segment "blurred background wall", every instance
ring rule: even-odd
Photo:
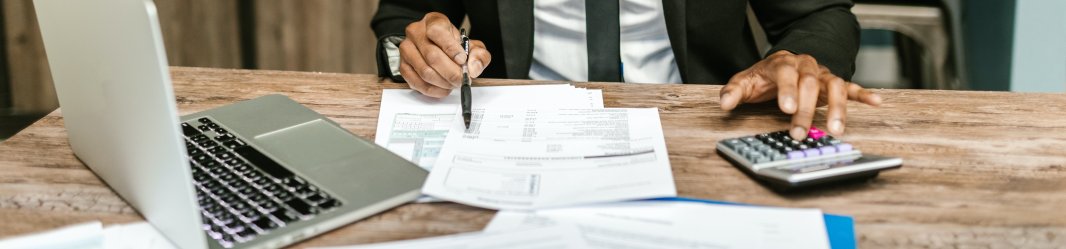
[[[154,0],[157,6],[169,63],[175,66],[364,73],[375,73],[374,51],[376,39],[369,27],[370,18],[376,10],[378,0]],[[0,0],[0,77],[0,141],[58,107],[31,0]]]
[[[868,87],[1059,92],[1066,90],[1066,0],[856,0],[854,11],[863,29],[855,81]],[[375,73],[375,39],[368,24],[377,6],[377,0],[155,0],[159,13],[170,66],[181,66],[360,73]],[[57,104],[31,0],[0,0],[0,141],[56,108]]]

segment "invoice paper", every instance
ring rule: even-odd
[[[636,201],[610,204],[543,210],[532,212],[500,211],[483,231],[491,232],[561,224],[574,225],[579,228],[581,235],[592,248],[707,248],[730,249],[788,248],[797,249],[825,249],[830,247],[821,210],[727,205],[685,202],[653,201]]]
[[[388,89],[383,91],[382,95],[375,143],[428,170],[435,163],[442,144],[449,132],[460,132],[464,129],[460,115],[459,91],[453,91],[452,94],[442,99],[427,97],[413,90],[403,89]],[[474,110],[490,106],[497,108],[603,108],[602,91],[577,88],[568,84],[474,87],[471,90],[473,97],[472,102]]]
[[[441,199],[485,208],[522,210],[614,201],[677,196],[657,108],[567,109],[505,109],[489,108],[474,111],[470,128],[463,133],[449,135],[423,188],[423,193]]]
[[[430,249],[496,249],[500,248],[517,249],[538,249],[551,248],[566,249],[570,248],[577,249],[590,248],[579,235],[577,228],[571,225],[551,225],[549,226],[534,227],[530,229],[511,229],[506,231],[488,232],[476,232],[420,239],[373,244],[338,247],[328,247],[332,249],[405,249],[409,248]]]

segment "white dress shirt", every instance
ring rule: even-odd
[[[533,58],[529,74],[530,78],[538,80],[588,81],[588,58],[585,17],[585,0],[534,0],[534,11]],[[624,81],[634,83],[681,83],[681,79],[667,32],[661,0],[619,0],[620,54]]]

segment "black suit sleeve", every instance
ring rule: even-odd
[[[453,0],[380,0],[377,11],[371,21],[371,26],[377,38],[377,66],[379,76],[386,77],[392,76],[389,67],[382,43],[386,37],[395,36],[404,36],[406,26],[413,22],[421,20],[425,14],[432,12],[440,12],[447,16],[452,23],[456,27],[460,26],[466,13],[465,12],[463,1]]]
[[[857,55],[859,43],[859,26],[856,18],[850,10],[853,4],[850,0],[750,0],[751,7],[765,30],[772,47],[768,54],[783,50],[789,51],[797,54],[809,54],[836,75],[849,81],[855,70],[855,59]]]

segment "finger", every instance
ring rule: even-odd
[[[405,63],[401,63],[400,71],[405,80],[407,81],[410,88],[415,90],[426,96],[437,98],[441,98],[445,97],[449,94],[451,90],[442,88],[429,84],[424,81],[415,73],[413,69],[409,64]]]
[[[471,43],[470,55],[470,60],[468,65],[468,69],[470,74],[472,78],[476,78],[480,76],[483,72],[486,67],[491,63],[491,55],[486,48],[483,42],[476,40],[472,40]]]
[[[828,74],[823,74],[823,82],[828,82],[826,91],[828,105],[827,122],[827,127],[829,132],[835,135],[842,135],[844,132],[844,127],[847,111],[847,83],[841,78]]]
[[[408,26],[407,32],[409,36],[404,40],[411,40],[415,46],[423,60],[428,67],[424,68],[420,67],[416,62],[411,65],[421,74],[429,74],[425,70],[430,69],[436,72],[440,77],[424,77],[424,80],[439,87],[449,89],[459,86],[462,77],[460,65],[453,60],[437,45],[426,38],[427,34],[427,29],[418,29],[418,23]]]
[[[451,60],[457,64],[462,64],[467,60],[467,56],[460,42],[461,37],[459,32],[446,16],[439,13],[433,12],[426,15],[423,20],[426,24],[426,36],[429,41],[437,45]]]
[[[742,100],[746,99],[749,93],[746,89],[750,89],[751,79],[749,71],[744,71],[734,76],[730,80],[720,91],[720,105],[723,110],[729,111],[734,109],[739,105]]]
[[[793,127],[790,134],[794,139],[802,139],[806,137],[814,116],[819,96],[820,85],[818,77],[818,66],[814,59],[807,56],[801,55],[797,69],[799,76],[799,80],[796,111],[793,115],[792,122]]]
[[[425,82],[442,88],[452,89],[452,85],[445,80],[438,72],[428,65],[418,50],[414,42],[408,42],[412,39],[405,39],[400,45],[401,57],[401,61],[408,63],[412,67],[413,71]]]
[[[424,94],[423,93],[427,83],[423,81],[419,75],[415,71],[408,63],[401,61],[399,70],[401,75],[408,84],[409,88]]]
[[[778,88],[778,100],[779,108],[784,112],[788,114],[794,114],[797,109],[797,87],[799,79],[799,75],[798,70],[793,59],[788,59],[792,56],[786,56],[771,60],[771,63],[776,65],[772,72],[771,78],[769,77]]]
[[[860,102],[872,106],[880,106],[882,102],[882,98],[878,95],[871,92],[865,89],[859,85],[854,83],[848,83],[847,85],[848,99],[851,100]]]

